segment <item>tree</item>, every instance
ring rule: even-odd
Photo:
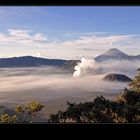
[[[140,123],[140,72],[130,84],[130,88],[129,89],[125,88],[121,95],[119,99],[113,101],[109,100],[102,96],[98,97],[97,97],[92,101],[83,103],[79,103],[79,104],[67,102],[67,107],[65,111],[59,111],[55,114],[50,114],[50,117],[48,121],[50,123],[101,123]],[[25,105],[20,105],[16,106],[15,110],[16,112],[17,113],[12,116],[8,114],[4,114],[0,116],[0,122],[3,123],[16,123],[20,122],[23,123],[27,122],[31,122],[36,115],[36,113],[40,111],[45,106],[37,102],[32,102],[32,103]]]
[[[12,116],[8,114],[2,114],[0,117],[0,123],[31,123],[34,117],[36,117],[36,113],[40,111],[41,111],[44,106],[45,105],[43,105],[38,102],[34,101],[35,102],[32,102],[26,105],[17,105],[14,110],[16,111],[16,114],[12,115]]]
[[[113,113],[114,113],[113,106],[114,104],[110,101],[106,99],[102,96],[95,98],[94,101],[90,102],[76,104],[74,103],[67,103],[67,107],[66,111],[59,111],[59,112],[55,114],[51,114],[49,121],[50,122],[54,122],[61,123],[70,122],[75,123],[73,122],[80,123],[109,123],[109,122],[113,123],[114,118]]]
[[[119,104],[121,104],[121,107],[119,111],[118,112],[119,116],[120,116],[125,119],[125,122],[129,123],[140,122],[140,96],[139,92],[134,91],[127,89],[125,89],[124,92],[121,97],[123,98],[120,100],[118,101],[120,101]]]
[[[130,88],[130,90],[138,92],[140,92],[140,71],[136,77],[135,75],[135,77],[131,83],[129,84]]]
[[[63,123],[67,122],[86,123],[140,123],[140,72],[129,85],[130,86],[128,90],[126,87],[118,100],[112,101],[105,99],[103,96],[97,97],[91,102],[87,102],[78,104],[74,103],[67,103],[67,107],[66,111],[59,111],[59,112],[55,114],[51,114],[50,117],[49,122],[55,122],[59,123],[63,122]]]

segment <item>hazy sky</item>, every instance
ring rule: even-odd
[[[140,54],[140,6],[130,7],[118,7],[113,6],[107,7],[90,6],[88,7],[77,7],[75,6],[71,7],[62,6],[54,7],[49,6],[35,7],[22,7],[24,6],[14,7],[11,6],[7,7],[1,6],[0,9],[0,57],[9,57],[27,55],[39,56],[49,58],[77,59],[81,58],[82,56],[89,57],[94,57],[98,55],[111,48],[117,48],[131,55]]]

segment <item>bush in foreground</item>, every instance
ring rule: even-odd
[[[129,89],[125,88],[123,94],[122,92],[120,98],[115,100],[116,101],[111,101],[107,99],[106,100],[103,96],[97,97],[91,102],[81,103],[80,104],[70,103],[68,101],[66,111],[57,111],[59,112],[55,114],[51,114],[50,117],[49,122],[52,123],[52,122],[59,123],[65,123],[69,122],[76,123],[140,123],[140,72],[135,78],[129,85],[130,87]]]
[[[81,103],[77,104],[73,103],[67,103],[67,107],[66,111],[59,111],[59,112],[55,114],[51,114],[50,117],[49,122],[52,123],[140,123],[140,94],[136,92],[129,91],[128,89],[125,89],[124,94],[122,94],[122,98],[121,100],[111,101],[107,99],[106,99],[102,96],[96,98],[91,102]]]
[[[116,100],[112,101],[104,98],[103,96],[97,97],[92,101],[91,102],[79,103],[79,104],[67,102],[67,107],[65,111],[59,111],[55,114],[50,114],[50,119],[49,117],[48,123],[140,123],[140,72],[130,84],[129,83],[130,88],[128,89],[125,88],[123,93]],[[12,115],[12,116],[8,114],[2,114],[0,117],[0,123],[30,123],[36,115],[37,112],[41,111],[44,106],[38,102],[33,102],[26,105],[19,105],[15,107],[16,114]]]
[[[41,111],[44,106],[45,105],[43,105],[38,102],[32,102],[26,105],[19,105],[15,107],[15,113],[16,111],[15,115],[3,114],[0,116],[0,123],[31,123],[34,117],[36,117],[37,112]]]

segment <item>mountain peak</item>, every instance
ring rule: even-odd
[[[103,55],[110,56],[122,56],[124,57],[129,56],[118,49],[114,48],[113,48],[111,49],[110,49],[104,53],[103,54]]]
[[[112,51],[121,51],[119,49],[115,48],[112,48],[108,50]]]
[[[129,56],[121,51],[115,48],[111,48],[113,49],[110,49],[104,53],[100,55],[95,58],[96,61],[101,61],[112,60],[116,59],[114,60],[120,60],[124,59],[128,60],[129,58]]]

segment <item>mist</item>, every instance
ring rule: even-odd
[[[82,58],[80,63],[76,64],[78,65],[74,67],[75,71],[73,74],[73,77],[79,77],[89,75],[97,75],[111,73],[115,73],[124,74],[130,77],[130,78],[134,78],[137,73],[138,73],[137,69],[140,68],[140,61],[136,60],[135,61],[123,60],[111,60],[103,62],[99,62],[101,63],[95,61],[94,59],[90,59]]]
[[[0,68],[0,105],[10,107],[10,108],[16,105],[28,103],[32,101],[38,101],[47,106],[46,110],[40,113],[43,113],[42,117],[46,117],[51,113],[55,113],[59,110],[64,110],[66,107],[66,103],[67,101],[71,102],[75,102],[79,103],[80,102],[91,101],[98,96],[104,95],[103,96],[112,100],[116,98],[124,89],[126,87],[128,87],[128,83],[118,82],[111,82],[103,80],[103,77],[108,73],[114,72],[117,73],[122,73],[132,78],[139,72],[135,70],[140,67],[140,62],[138,61],[131,62],[127,61],[110,61],[102,63],[98,63],[93,60],[84,58],[75,68],[74,73],[71,73],[67,70],[61,68],[55,67],[45,67],[19,68]]]

